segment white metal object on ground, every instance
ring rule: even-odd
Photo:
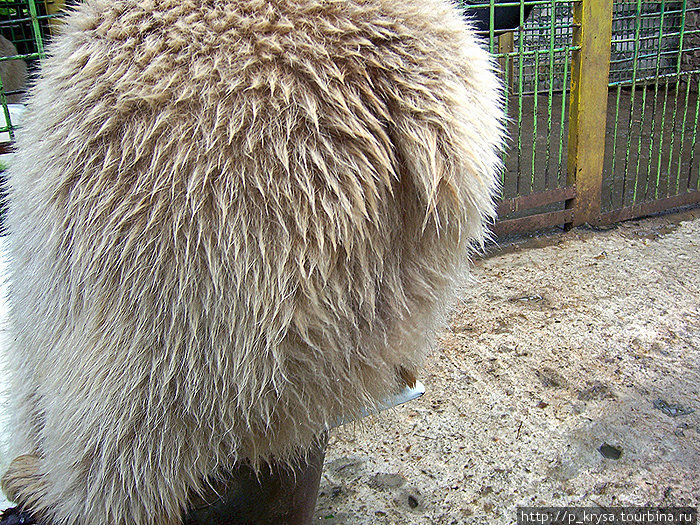
[[[416,399],[424,394],[426,390],[424,385],[420,381],[416,380],[413,387],[406,385],[404,389],[386,399],[376,407],[373,409],[362,409],[361,418],[386,410]],[[331,428],[334,428],[346,424],[355,420],[342,420]]]

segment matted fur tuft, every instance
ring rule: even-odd
[[[469,250],[483,241],[486,223],[494,218],[493,198],[502,137],[500,87],[487,56],[450,2],[437,0],[88,0],[69,16],[34,89],[9,176],[10,295],[16,436],[14,454],[35,456],[30,475],[15,464],[8,482],[16,500],[30,502],[32,512],[56,524],[164,525],[178,523],[190,496],[237,461],[291,460],[323,430],[373,404],[396,388],[397,368],[415,369],[423,360],[468,263]]]

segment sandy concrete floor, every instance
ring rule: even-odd
[[[683,214],[629,222],[603,232],[581,229],[500,249],[474,264],[474,283],[465,292],[448,330],[420,376],[428,391],[421,399],[336,433],[330,441],[315,521],[326,524],[514,524],[517,505],[600,506],[634,505],[699,506],[700,498],[700,209]]]

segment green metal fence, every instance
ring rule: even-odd
[[[606,152],[603,194],[603,210],[609,212],[645,203],[682,196],[689,192],[699,190],[697,134],[698,122],[698,76],[700,61],[696,55],[700,33],[698,18],[700,7],[692,2],[615,2],[610,83],[608,123],[611,143]]]
[[[505,169],[502,175],[504,205],[502,210],[504,218],[522,215],[521,208],[547,209],[566,216],[561,197],[572,196],[567,187],[568,98],[566,94],[570,86],[573,54],[578,48],[572,41],[573,22],[572,13],[573,0],[545,0],[526,3],[533,9],[525,23],[525,2],[512,2],[498,4],[462,4],[468,17],[473,10],[489,8],[497,18],[498,8],[516,7],[519,15],[516,30],[499,32],[492,26],[482,33],[499,62],[506,87],[506,100],[510,132],[509,147],[504,156]],[[558,204],[550,201],[559,199]]]
[[[59,4],[52,0],[38,2],[34,0],[0,0],[0,92],[0,104],[2,108],[2,117],[0,117],[0,154],[7,154],[9,145],[14,139],[14,132],[21,112],[17,105],[25,95],[30,77],[36,72],[39,66],[39,61],[44,55],[45,42],[52,36],[52,19],[58,16],[63,3]],[[7,160],[0,158],[0,162]]]
[[[504,154],[503,187],[497,232],[506,233],[564,224],[603,223],[634,217],[681,205],[700,202],[700,142],[697,138],[700,109],[700,0],[459,0],[466,17],[485,17],[486,25],[481,27],[484,43],[498,59],[505,85],[510,134],[509,146]],[[0,154],[11,144],[18,105],[11,103],[25,90],[12,87],[6,65],[22,59],[31,75],[36,70],[46,42],[50,39],[62,0],[0,0],[0,34],[17,49],[0,57],[0,103],[5,120],[0,119]],[[498,18],[509,9],[515,20],[507,30],[498,29]]]
[[[461,3],[467,14],[488,8],[496,19],[499,7],[518,6],[523,16],[528,5],[534,6],[529,17],[521,16],[515,29],[499,33],[491,26],[483,34],[500,62],[506,86],[511,141],[504,160],[503,191],[498,232],[505,233],[563,224],[603,223],[635,217],[678,206],[700,202],[700,143],[697,139],[698,128],[700,77],[700,0],[566,0],[501,2],[468,0]]]

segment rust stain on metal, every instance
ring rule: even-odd
[[[567,186],[569,187],[560,188],[518,197],[501,201],[498,207],[498,215],[503,216],[520,211],[565,201],[572,199],[576,196],[576,191],[575,186]]]

